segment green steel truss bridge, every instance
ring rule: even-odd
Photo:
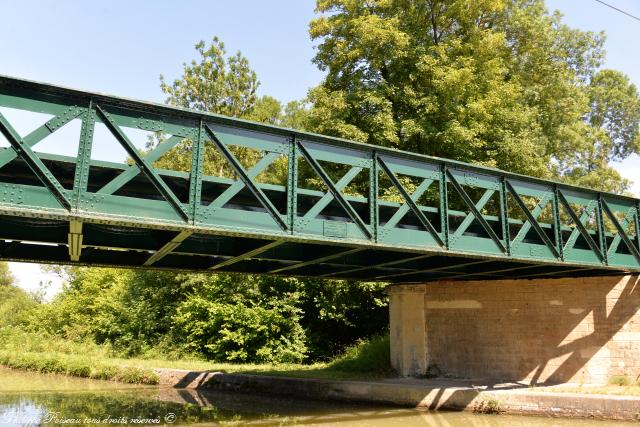
[[[0,259],[30,262],[269,274],[412,283],[437,280],[598,276],[640,271],[639,200],[452,161],[265,125],[185,109],[86,92],[8,77],[0,77]],[[142,150],[150,134],[157,142]]]

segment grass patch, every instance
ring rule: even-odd
[[[623,386],[627,386],[631,385],[631,381],[630,380],[626,375],[617,375],[609,378],[608,384],[611,385]]]
[[[341,371],[365,373],[370,373],[376,375],[385,376],[394,374],[390,364],[390,342],[389,335],[383,335],[372,339],[368,341],[362,341],[353,346],[349,347],[346,351],[328,364],[326,369],[339,372]]]
[[[118,381],[134,384],[157,384],[160,378],[153,370],[157,368],[182,369],[200,371],[216,371],[230,373],[343,380],[366,380],[395,376],[394,371],[390,368],[389,337],[385,336],[358,343],[329,363],[301,364],[286,363],[278,364],[241,364],[212,362],[194,358],[184,358],[177,360],[168,360],[160,358],[123,358],[113,357],[109,348],[92,343],[75,342],[57,337],[5,328],[0,328],[0,365],[37,372],[61,374],[93,379]]]
[[[38,353],[26,352],[18,354],[0,349],[0,364],[13,368],[45,373],[59,374],[87,378],[118,381],[133,384],[158,384],[160,377],[151,369],[141,367],[119,366],[109,360],[98,360],[85,356],[77,356],[60,353]]]

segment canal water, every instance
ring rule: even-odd
[[[345,426],[459,427],[463,426],[484,427],[574,426],[579,427],[619,427],[622,423],[585,420],[575,420],[450,412],[430,412],[422,410],[298,400],[268,396],[188,391],[147,386],[133,386],[113,382],[95,381],[62,376],[38,374],[0,368],[0,427],[13,426],[144,425],[181,425],[190,424],[214,426]]]

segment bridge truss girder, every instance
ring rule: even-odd
[[[9,260],[203,271],[219,271],[406,282],[445,279],[492,279],[619,274],[640,271],[639,200],[458,162],[362,144],[178,108],[74,90],[0,76],[0,133],[6,142],[0,153],[0,257]],[[75,156],[43,152],[47,137],[74,121],[80,123]],[[120,162],[96,160],[92,154],[100,142],[95,136],[97,126],[103,127],[128,156]],[[29,132],[20,134],[2,112],[4,108],[46,114],[49,118]],[[134,130],[162,134],[160,142],[143,153],[135,143]],[[160,163],[165,156],[180,156],[189,162],[174,170]]]

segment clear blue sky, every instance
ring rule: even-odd
[[[322,75],[310,61],[315,52],[307,33],[307,24],[313,16],[314,2],[307,0],[166,1],[112,0],[103,2],[23,0],[19,1],[0,0],[2,19],[0,30],[0,73],[147,100],[160,101],[164,99],[159,87],[159,74],[164,74],[168,78],[179,77],[182,63],[194,58],[194,44],[200,40],[209,40],[216,34],[223,40],[231,53],[241,50],[257,72],[262,83],[260,91],[286,101],[303,97],[308,88],[318,83]]]
[[[311,62],[314,52],[313,44],[308,38],[307,25],[314,15],[315,0],[234,0],[200,1],[194,0],[172,1],[112,0],[100,3],[65,0],[0,0],[2,23],[0,27],[0,74],[9,75],[152,101],[163,101],[158,78],[162,72],[169,80],[179,76],[182,63],[194,57],[193,45],[200,40],[210,40],[215,34],[222,39],[231,53],[241,50],[256,71],[262,84],[259,93],[272,95],[284,102],[304,97],[307,90],[322,80],[322,74]],[[559,9],[565,16],[565,22],[574,27],[594,31],[606,30],[607,67],[624,71],[640,86],[640,58],[636,44],[640,37],[640,22],[604,6],[593,0],[546,0],[550,9]],[[30,288],[39,281],[51,279],[41,275],[37,266],[13,264],[12,269],[24,287]],[[617,167],[622,174],[638,182],[632,190],[640,195],[640,159],[635,156]],[[612,4],[640,17],[640,0],[606,0]]]

